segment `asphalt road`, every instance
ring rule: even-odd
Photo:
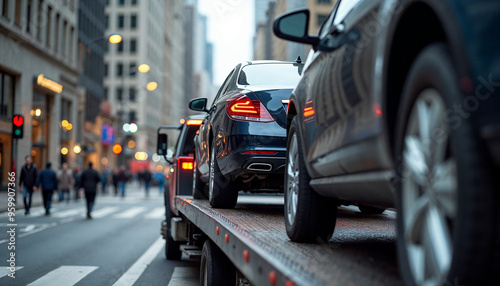
[[[152,190],[150,197],[146,198],[141,191],[129,189],[126,199],[112,196],[98,196],[92,220],[86,220],[84,201],[54,204],[51,216],[44,216],[44,210],[40,207],[32,208],[30,216],[25,216],[23,210],[16,212],[15,244],[11,243],[8,232],[11,228],[7,213],[0,213],[0,275],[0,285],[163,285],[198,285],[199,261],[166,261],[164,254],[164,241],[160,235],[160,225],[164,215],[163,196],[159,194],[157,189]],[[361,215],[356,208],[350,207],[340,210],[336,231],[328,247],[335,247],[335,257],[325,262],[363,276],[367,279],[377,278],[381,284],[402,284],[397,269],[395,246],[394,212],[388,211],[382,215],[376,216]],[[9,277],[10,270],[4,266],[9,266],[10,252],[15,252],[16,278]],[[15,246],[15,251],[9,250],[9,244]]]
[[[129,190],[126,199],[110,196],[101,196],[97,198],[92,220],[87,220],[84,201],[57,204],[52,208],[50,216],[44,216],[44,210],[40,207],[32,208],[31,215],[25,216],[23,210],[16,212],[15,244],[11,244],[9,232],[10,228],[7,213],[0,214],[0,267],[0,285],[179,285],[175,281],[189,282],[184,285],[194,285],[198,278],[198,262],[185,260],[176,262],[168,261],[164,258],[164,242],[160,234],[160,225],[164,215],[163,196],[155,189],[147,199],[142,192]],[[9,266],[10,252],[15,252],[15,263],[17,268],[15,278],[9,277],[10,270],[4,266]],[[175,269],[174,283],[169,284]],[[15,246],[15,250],[9,250],[9,246]]]

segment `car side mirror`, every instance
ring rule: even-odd
[[[209,111],[206,109],[207,102],[207,98],[196,98],[191,100],[190,99],[189,106],[188,104],[189,109],[196,111],[207,112]]]
[[[287,40],[300,43],[315,45],[319,42],[319,37],[313,36],[308,35],[310,13],[308,9],[299,9],[301,10],[296,10],[283,14],[279,16],[274,20],[273,29],[274,34],[278,37]]]
[[[162,133],[158,133],[157,136],[157,154],[160,156],[165,156],[167,155],[168,145],[168,138],[167,134]]]

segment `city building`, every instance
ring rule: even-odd
[[[95,169],[100,169],[101,165],[108,165],[108,159],[112,157],[111,144],[113,142],[103,140],[103,130],[109,134],[113,134],[112,124],[113,120],[110,111],[110,103],[106,100],[105,96],[103,80],[104,74],[104,57],[105,49],[108,44],[108,37],[105,36],[105,27],[106,23],[105,12],[106,0],[79,0],[78,31],[78,61],[80,73],[79,82],[80,86],[81,100],[78,110],[77,121],[75,125],[77,132],[77,140],[80,145],[75,146],[72,153],[79,152],[75,159],[75,163],[82,166],[86,166],[89,161],[93,161]]]
[[[105,97],[111,104],[111,114],[118,118],[114,126],[116,132],[114,141],[123,146],[123,152],[119,155],[114,157],[118,160],[113,164],[125,164],[131,161],[138,152],[145,152],[150,156],[154,153],[156,142],[156,129],[162,121],[164,110],[162,110],[163,78],[164,74],[165,16],[167,1],[161,0],[140,1],[136,0],[115,0],[107,1],[106,12],[107,25],[105,35],[119,33],[122,37],[122,41],[115,45],[109,45],[105,58],[105,76],[104,83],[106,92]],[[139,130],[121,129],[131,123],[135,123]],[[138,69],[143,64],[149,68]]]
[[[63,1],[51,0],[26,0],[22,1],[2,0],[0,7],[0,101],[0,169],[2,187],[6,185],[8,171],[12,171],[12,163],[14,159],[17,169],[23,165],[25,155],[32,155],[35,163],[41,168],[50,160],[57,169],[62,161],[68,161],[71,165],[74,155],[72,151],[76,143],[76,129],[73,124],[77,121],[77,109],[79,102],[78,92],[77,43],[78,26],[77,28],[78,9],[76,0]],[[24,138],[16,140],[12,140],[12,118],[15,113],[24,116]],[[17,144],[17,152],[14,152],[13,144]]]

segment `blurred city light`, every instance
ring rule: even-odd
[[[146,87],[148,91],[153,91],[157,88],[158,84],[155,82],[149,82]]]
[[[122,40],[122,36],[119,34],[113,34],[111,35],[110,35],[108,39],[110,43],[115,44],[120,43]]]
[[[67,155],[69,151],[68,148],[64,147],[61,149],[61,154],[63,155]]]
[[[78,154],[81,152],[81,148],[80,145],[75,145],[73,149],[74,153]]]
[[[136,123],[132,123],[130,124],[129,125],[129,132],[134,133],[138,131],[138,127]]]
[[[150,66],[146,64],[142,64],[138,66],[138,71],[142,73],[146,73],[150,70]]]

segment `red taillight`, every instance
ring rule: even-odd
[[[266,155],[274,155],[278,152],[274,151],[264,151],[255,150],[251,151],[246,151],[241,154],[249,154]]]
[[[245,94],[236,98],[230,99],[226,101],[226,109],[228,116],[233,119],[246,121],[267,122],[271,122],[275,120],[271,116],[267,110],[259,100],[250,100]]]
[[[193,162],[193,158],[191,157],[179,157],[178,160],[178,167],[182,170],[193,170],[194,165]]]
[[[204,119],[189,119],[186,124],[186,125],[191,126],[200,126],[202,124],[203,120]]]

